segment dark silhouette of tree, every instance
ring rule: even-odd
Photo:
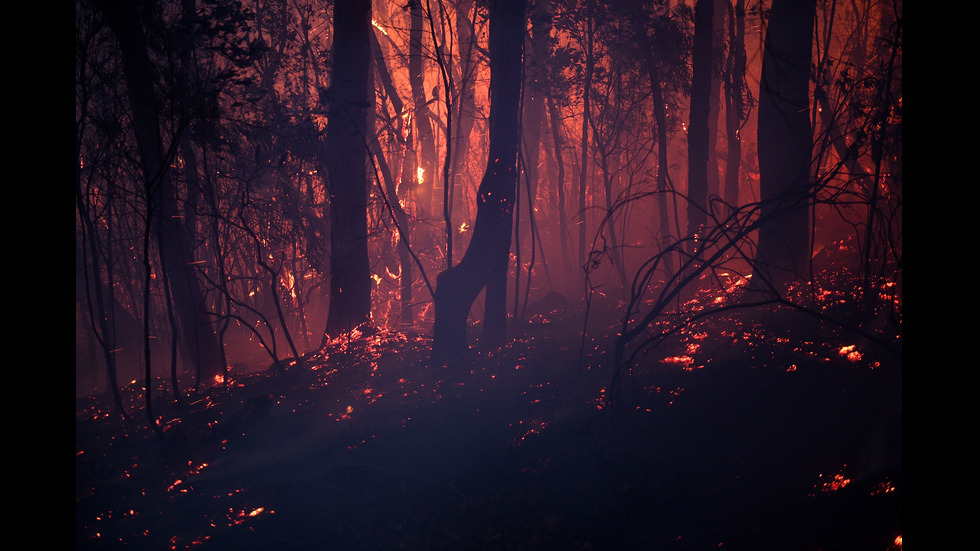
[[[774,0],[765,41],[759,99],[758,141],[762,224],[759,231],[758,246],[753,275],[753,288],[781,292],[791,283],[805,277],[809,265],[810,247],[810,225],[807,207],[810,203],[811,187],[812,142],[808,93],[815,12],[815,0]]]
[[[745,25],[745,0],[735,0],[734,7],[726,0],[728,31],[728,51],[725,58],[724,71],[725,103],[725,125],[728,148],[721,194],[725,201],[734,207],[739,204],[739,179],[741,168],[742,145],[740,132],[747,115],[748,104],[746,96],[745,75],[746,57],[744,41]]]
[[[195,271],[194,260],[187,229],[183,224],[172,176],[169,169],[170,155],[161,138],[160,112],[154,87],[154,66],[150,59],[138,3],[112,0],[101,0],[95,3],[118,41],[125,75],[127,94],[132,114],[132,122],[147,200],[147,225],[159,246],[162,270],[168,283],[175,311],[180,323],[182,350],[187,363],[196,367],[199,382],[209,382],[224,371],[218,342],[207,313],[200,281]]]
[[[498,346],[503,343],[506,333],[506,285],[517,182],[517,160],[520,141],[520,105],[525,9],[525,1],[490,0],[490,64],[491,72],[490,95],[489,155],[486,169],[477,194],[477,211],[472,238],[460,263],[444,271],[437,278],[432,358],[438,362],[467,351],[467,319],[471,305],[482,289],[486,288],[486,310],[482,343],[488,346]]]
[[[414,106],[413,119],[416,131],[414,137],[421,149],[418,155],[418,166],[422,171],[421,177],[415,180],[417,189],[416,198],[420,212],[419,216],[423,221],[432,217],[434,212],[434,192],[437,175],[436,160],[435,134],[432,126],[429,103],[424,86],[425,56],[424,52],[425,14],[420,0],[409,0],[408,5],[411,21],[408,59],[409,77]],[[418,226],[415,242],[423,249],[428,248],[434,243],[435,236],[425,223]]]
[[[700,232],[706,222],[706,209],[709,183],[710,135],[712,127],[709,120],[712,85],[712,61],[714,14],[715,0],[697,0],[694,12],[694,31],[692,57],[692,75],[690,109],[688,132],[688,185],[687,232],[692,235]]]
[[[331,281],[329,312],[324,339],[335,337],[371,320],[371,283],[368,248],[367,209],[368,179],[368,143],[375,138],[368,130],[368,121],[373,119],[373,92],[371,73],[371,0],[354,0],[347,2],[338,2],[334,9],[334,35],[326,146],[326,153],[330,202]]]

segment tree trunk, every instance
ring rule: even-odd
[[[781,293],[793,282],[805,277],[810,252],[808,207],[809,203],[812,142],[809,112],[809,75],[813,27],[815,15],[815,0],[774,0],[765,41],[759,103],[758,138],[761,206],[758,246],[751,287]]]
[[[726,65],[725,97],[726,101],[726,127],[728,148],[722,198],[735,209],[739,203],[739,184],[741,165],[741,140],[740,131],[744,117],[744,87],[746,56],[744,44],[744,27],[745,11],[744,0],[737,0],[733,10],[728,2],[729,49]]]
[[[370,321],[371,285],[367,238],[368,144],[375,137],[368,130],[369,115],[373,113],[373,93],[371,73],[371,0],[351,0],[336,3],[334,10],[334,24],[333,61],[327,137],[327,167],[331,205],[331,297],[324,339],[336,337]]]
[[[579,219],[578,244],[578,268],[584,267],[587,261],[586,244],[586,196],[588,157],[588,142],[591,92],[594,67],[593,36],[593,30],[594,20],[592,16],[592,6],[591,1],[586,9],[585,34],[585,71],[583,89],[583,115],[581,137],[581,152],[578,194]],[[583,269],[580,275],[584,286],[585,273]]]
[[[471,305],[483,288],[487,288],[483,341],[488,346],[501,345],[505,337],[506,307],[505,294],[517,182],[517,159],[520,140],[520,105],[525,1],[490,0],[490,61],[491,67],[489,141],[488,164],[478,191],[477,212],[471,241],[460,263],[439,274],[437,281],[432,358],[436,361],[442,361],[467,351],[467,319]]]
[[[435,137],[430,118],[430,113],[425,91],[423,56],[422,46],[424,29],[424,16],[420,0],[409,0],[409,7],[411,20],[408,63],[410,84],[414,103],[415,138],[421,147],[418,157],[418,168],[422,168],[422,176],[418,179],[416,196],[419,209],[418,218],[423,221],[432,217],[434,211],[433,202],[434,186],[436,178],[436,158]],[[418,224],[415,242],[424,249],[433,245],[435,236],[427,223]]]
[[[658,223],[659,244],[661,251],[666,250],[670,241],[669,215],[670,187],[669,178],[668,139],[666,106],[660,72],[645,28],[638,26],[637,32],[640,43],[640,48],[644,56],[651,87],[651,96],[655,121],[658,152],[657,179],[657,205],[659,218]],[[673,261],[669,255],[665,257],[665,266],[668,273],[673,274]]]
[[[411,167],[406,175],[404,165],[414,165],[414,161],[409,162],[405,159],[415,159],[410,154],[411,139],[410,124],[407,141],[394,147],[402,147],[403,171],[396,175],[390,170],[377,142],[372,142],[372,149],[384,176],[385,193],[397,228],[399,268],[399,295],[400,311],[397,318],[397,324],[402,327],[409,327],[414,323],[413,294],[414,269],[411,254],[411,244],[409,220],[397,193],[398,186],[395,182],[395,177],[399,178],[405,195],[412,186],[411,181],[414,177],[411,173]],[[402,131],[404,105],[394,84],[386,64],[385,57],[376,32],[373,28],[370,36],[374,57],[376,70],[393,108],[396,119],[396,128],[390,131],[392,135],[391,143],[398,144],[400,140],[395,134]]]
[[[216,336],[204,307],[203,293],[194,268],[193,255],[186,230],[182,223],[172,179],[168,169],[160,133],[159,112],[156,103],[152,77],[153,69],[148,54],[145,38],[135,3],[122,0],[108,0],[97,3],[119,42],[132,114],[132,121],[148,195],[148,201],[154,211],[150,213],[150,221],[153,225],[153,234],[159,245],[162,265],[168,274],[175,310],[180,321],[181,339],[185,361],[196,369],[199,383],[212,380],[214,376],[224,372]]]
[[[698,0],[695,7],[695,23],[692,58],[692,79],[688,136],[688,194],[687,223],[688,235],[699,233],[707,220],[705,211],[708,192],[708,168],[710,140],[709,135],[710,130],[709,119],[710,111],[713,20],[714,0]]]

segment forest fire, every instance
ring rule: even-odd
[[[902,195],[903,2],[830,3],[805,0],[644,2],[594,0],[406,2],[77,1],[76,13],[76,549],[406,549],[831,548],[902,549],[903,200]]]

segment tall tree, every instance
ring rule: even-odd
[[[745,98],[744,87],[746,58],[744,40],[745,16],[745,0],[735,0],[735,8],[726,0],[725,5],[728,12],[729,45],[725,63],[725,97],[726,131],[728,148],[722,196],[732,207],[737,207],[739,200],[738,191],[741,166],[741,137],[740,132],[745,116]]]
[[[706,210],[709,176],[710,125],[709,121],[711,97],[712,69],[712,42],[714,23],[714,0],[698,0],[695,7],[695,21],[692,56],[692,75],[690,109],[690,122],[688,130],[688,235],[698,233],[707,221]]]
[[[517,160],[520,141],[520,103],[525,21],[525,0],[491,0],[489,46],[491,75],[490,92],[489,147],[488,163],[477,193],[477,209],[472,238],[460,263],[439,274],[435,296],[435,318],[433,330],[433,360],[442,361],[467,350],[467,320],[470,308],[480,291],[486,287],[486,312],[484,322],[483,343],[489,346],[502,345],[506,332],[506,285],[517,182]]]
[[[431,218],[434,212],[433,199],[436,177],[436,156],[435,137],[430,118],[430,109],[425,90],[425,75],[423,45],[425,14],[420,0],[409,0],[408,5],[410,16],[410,30],[408,64],[410,85],[414,103],[413,119],[415,123],[416,132],[415,137],[421,149],[417,159],[421,175],[417,178],[418,186],[416,197],[420,212],[419,216],[423,219]],[[428,229],[428,224],[417,224],[416,243],[425,248],[432,245],[435,237]]]
[[[816,0],[774,0],[765,40],[759,101],[758,128],[761,209],[760,214],[763,223],[760,227],[752,284],[754,288],[782,292],[791,283],[803,277],[807,270],[810,250],[808,206],[811,187],[812,140],[809,105],[809,81]]]
[[[580,267],[586,265],[586,191],[587,183],[589,122],[592,82],[595,68],[594,45],[594,39],[595,21],[592,0],[586,0],[583,35],[582,39],[585,59],[585,68],[583,88],[583,109],[581,133],[581,150],[578,193],[579,220],[578,245],[578,261]],[[585,275],[583,271],[582,275],[583,279]]]
[[[172,175],[168,169],[169,159],[161,135],[160,118],[153,78],[155,70],[150,58],[144,29],[140,19],[141,3],[122,0],[96,0],[96,4],[117,39],[123,64],[133,126],[148,203],[148,223],[159,245],[161,261],[172,296],[173,306],[178,316],[185,363],[196,368],[200,382],[209,381],[224,370],[217,339],[206,310],[201,284],[196,273],[193,253],[187,229],[183,223]]]
[[[369,321],[371,312],[371,281],[368,250],[367,207],[368,183],[368,143],[375,138],[368,130],[368,121],[373,119],[373,82],[371,74],[371,0],[348,0],[334,5],[334,36],[327,126],[326,153],[331,212],[330,303],[324,339],[335,337]]]

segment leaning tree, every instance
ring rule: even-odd
[[[442,361],[467,350],[467,320],[470,308],[481,291],[486,287],[483,343],[490,346],[502,345],[506,332],[506,286],[518,173],[517,162],[520,139],[520,104],[525,22],[525,1],[491,0],[489,47],[491,76],[490,89],[489,151],[487,167],[477,193],[477,209],[472,238],[461,261],[438,275],[435,296],[435,317],[433,329],[433,360]]]

